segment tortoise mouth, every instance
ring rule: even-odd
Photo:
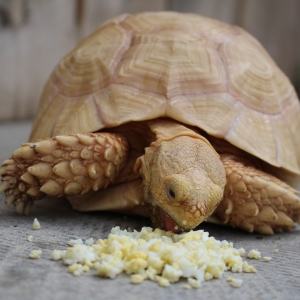
[[[177,233],[181,231],[181,230],[177,224],[175,222],[163,209],[159,208],[159,212],[161,220],[162,220],[163,225],[165,229],[165,230],[170,231],[174,233]]]

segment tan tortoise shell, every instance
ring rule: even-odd
[[[173,12],[131,14],[124,14],[105,23],[60,61],[50,77],[44,89],[36,116],[30,140],[64,134],[92,132],[129,122],[147,120],[165,116],[201,128],[209,134],[221,138],[275,166],[300,174],[300,141],[300,105],[294,89],[289,81],[262,47],[259,42],[241,28],[210,19],[191,14],[181,14]]]

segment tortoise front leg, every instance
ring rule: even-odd
[[[0,193],[6,191],[6,203],[8,206],[13,203],[17,212],[28,214],[33,202],[46,196],[55,197],[61,197],[65,195],[75,195],[82,194],[104,188],[113,183],[116,178],[120,173],[126,163],[128,154],[128,146],[126,138],[119,134],[103,133],[88,133],[65,136],[58,136],[48,139],[41,140],[35,143],[27,143],[13,153],[11,159],[4,161],[0,170],[0,174],[3,182],[0,185]]]
[[[221,159],[226,171],[227,182],[224,192],[224,197],[220,204],[216,210],[214,216],[217,216],[223,223],[227,223],[234,227],[240,228],[249,232],[257,232],[263,234],[273,234],[275,232],[289,231],[295,226],[294,222],[300,222],[300,198],[296,195],[297,191],[282,181],[269,174],[262,171],[256,168],[244,158],[232,155],[222,154]]]

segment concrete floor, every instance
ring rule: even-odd
[[[269,263],[262,260],[248,260],[258,270],[257,274],[234,274],[227,271],[222,278],[203,283],[200,289],[185,290],[183,286],[187,283],[183,280],[166,288],[159,287],[157,283],[146,281],[139,285],[130,284],[130,278],[125,275],[121,275],[115,280],[106,279],[95,276],[92,271],[80,277],[75,277],[67,272],[67,268],[60,262],[50,261],[50,255],[53,249],[66,249],[68,240],[77,237],[84,239],[92,237],[96,239],[105,238],[113,227],[118,225],[123,229],[130,227],[137,230],[144,226],[149,226],[150,222],[146,219],[120,215],[111,213],[80,213],[73,210],[65,199],[52,200],[45,199],[36,203],[29,216],[18,216],[12,208],[6,208],[3,193],[0,197],[0,299],[42,300],[47,299],[77,300],[82,299],[238,299],[300,299],[300,227],[298,226],[290,233],[277,234],[273,236],[263,236],[255,234],[251,234],[225,227],[209,224],[204,224],[200,227],[208,232],[217,239],[232,241],[237,248],[244,247],[246,251],[253,249],[259,250],[263,256],[269,256],[273,258]],[[30,122],[12,124],[0,124],[0,161],[9,157],[12,151],[28,138],[30,127]],[[225,279],[230,276],[244,280],[242,288],[232,288]],[[39,248],[43,250],[41,259],[33,260],[28,258],[29,251]],[[31,229],[34,218],[38,218],[43,228],[35,231]],[[27,235],[33,235],[33,242],[27,242]],[[278,255],[272,251],[276,248],[280,249]]]

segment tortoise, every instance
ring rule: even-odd
[[[28,213],[34,201],[46,197],[67,197],[73,208],[81,211],[104,210],[135,214],[150,217],[154,226],[175,232],[193,229],[205,220],[229,225],[246,231],[267,234],[291,230],[300,219],[300,200],[295,189],[299,183],[300,167],[300,105],[293,86],[256,39],[241,28],[196,15],[171,12],[146,13],[133,15],[123,14],[105,23],[62,59],[52,73],[43,90],[29,141],[13,153],[11,159],[4,161],[0,171],[2,179],[0,190],[6,192],[6,205],[14,204],[17,213]]]

